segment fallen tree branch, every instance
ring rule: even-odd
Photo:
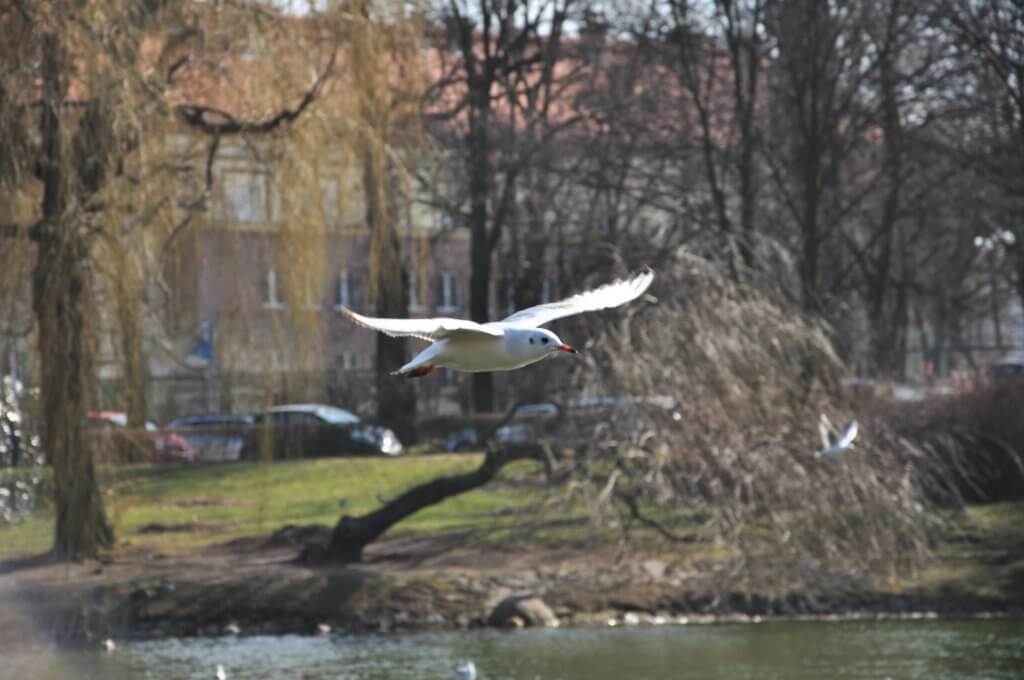
[[[299,557],[300,561],[309,562],[353,563],[362,561],[364,549],[397,523],[422,510],[452,497],[478,488],[488,483],[505,466],[514,461],[530,459],[542,460],[543,454],[540,445],[531,445],[505,448],[488,448],[483,461],[478,467],[468,472],[442,476],[411,488],[370,513],[356,517],[344,515],[335,526],[330,543],[325,547],[317,545],[308,546]]]
[[[635,495],[629,494],[620,490],[616,490],[614,496],[618,500],[622,502],[629,511],[629,516],[642,525],[655,530],[669,541],[680,543],[694,543],[699,539],[694,533],[680,534],[673,531],[657,520],[643,513]]]

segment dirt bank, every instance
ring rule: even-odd
[[[688,573],[667,562],[637,554],[623,557],[610,548],[549,550],[541,554],[474,550],[459,533],[384,540],[368,552],[367,563],[350,567],[315,568],[295,562],[300,543],[316,535],[317,529],[281,531],[273,537],[244,539],[191,554],[170,555],[127,549],[104,561],[67,565],[32,557],[0,564],[0,647],[28,636],[73,644],[92,644],[100,640],[170,636],[324,632],[327,628],[352,632],[461,628],[483,625],[496,603],[511,595],[536,595],[548,604],[563,625],[637,624],[679,621],[806,616],[903,616],[1024,615],[1024,598],[986,597],[949,587],[894,593],[863,588],[841,592],[766,594],[716,591],[699,573]]]

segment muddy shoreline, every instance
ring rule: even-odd
[[[873,591],[835,593],[767,595],[734,592],[713,593],[677,577],[653,559],[608,569],[555,566],[510,570],[432,567],[401,570],[378,564],[316,569],[295,563],[293,552],[276,550],[232,562],[204,555],[187,562],[150,555],[117,561],[71,565],[6,564],[0,572],[0,649],[27,640],[90,646],[108,638],[115,640],[194,636],[345,633],[351,634],[433,630],[459,630],[490,625],[516,627],[532,623],[528,620],[488,621],[497,604],[508,597],[533,596],[546,604],[561,626],[699,624],[726,621],[757,622],[784,619],[853,619],[1024,616],[1024,603],[966,595],[953,589],[938,592],[901,594]]]

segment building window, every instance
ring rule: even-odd
[[[346,307],[352,309],[358,309],[362,303],[362,290],[358,276],[348,270],[341,270],[337,276],[336,308]]]
[[[322,206],[325,222],[329,225],[336,225],[339,220],[339,182],[335,179],[321,179],[321,190]]]
[[[458,284],[458,278],[451,272],[445,271],[440,273],[438,280],[438,293],[437,297],[438,305],[438,311],[448,313],[457,311],[460,303]]]
[[[267,271],[264,281],[264,307],[271,309],[281,309],[285,307],[280,295],[278,275],[274,268]]]
[[[270,221],[270,179],[268,173],[249,171],[226,171],[223,175],[223,200],[221,217],[226,220],[242,223],[266,223]]]
[[[374,368],[374,357],[372,353],[349,352],[342,352],[342,368],[349,371],[360,370],[369,370]]]
[[[411,311],[423,311],[424,307],[420,294],[419,285],[416,269],[413,268],[408,271],[409,295],[409,306]]]

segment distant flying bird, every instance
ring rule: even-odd
[[[858,424],[856,420],[851,420],[842,433],[837,432],[825,414],[822,414],[819,423],[819,430],[823,448],[816,454],[820,457],[842,454],[852,448],[858,433]]]
[[[577,350],[541,326],[553,320],[586,312],[618,307],[637,298],[647,290],[654,277],[653,271],[647,268],[629,278],[619,280],[557,302],[542,304],[516,312],[501,321],[481,324],[467,320],[448,318],[405,319],[366,317],[342,307],[342,313],[357,324],[395,337],[414,336],[432,343],[394,374],[412,377],[425,376],[438,366],[468,372],[504,371],[518,369],[561,352],[576,354]]]
[[[477,676],[476,668],[474,662],[470,660],[459,664],[454,670],[455,677],[459,680],[475,680]]]
[[[102,641],[101,646],[106,652],[111,653],[116,650],[116,643],[112,639],[108,638]]]
[[[215,680],[227,680],[228,675],[225,670],[223,665],[217,663],[215,675]]]

